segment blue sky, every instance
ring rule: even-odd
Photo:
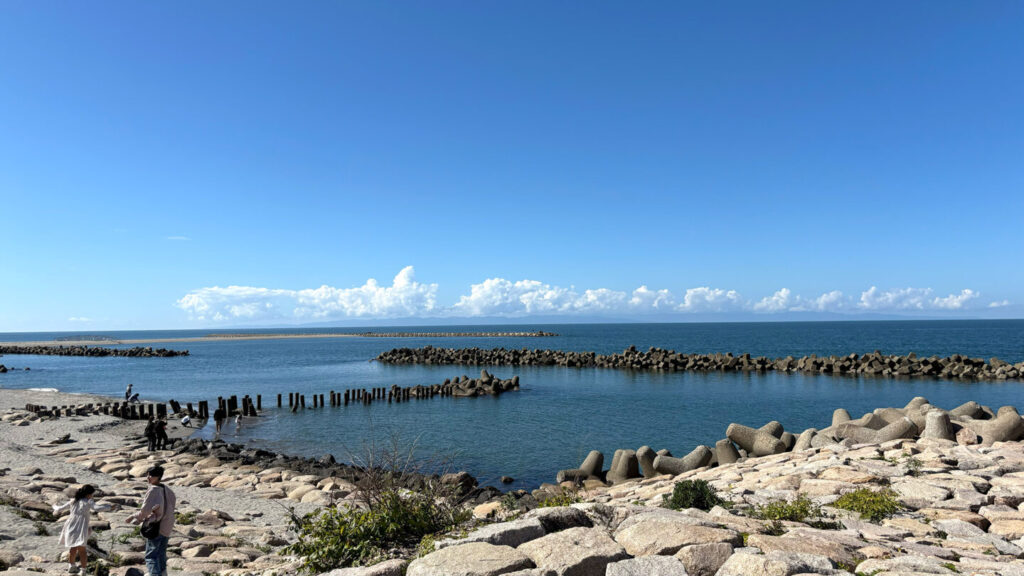
[[[1020,2],[741,2],[721,4],[573,2],[179,2],[149,3],[8,1],[0,10],[0,331],[133,329],[252,325],[539,317],[664,320],[896,315],[936,317],[1024,317],[1024,247],[1019,223],[1024,207],[1024,6]]]

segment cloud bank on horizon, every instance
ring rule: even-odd
[[[903,288],[884,290],[872,286],[855,298],[836,290],[812,297],[804,297],[784,288],[760,299],[746,299],[736,291],[705,286],[690,288],[678,293],[665,289],[654,290],[642,285],[631,292],[602,288],[579,290],[574,287],[555,286],[534,280],[511,281],[503,278],[491,278],[474,285],[452,305],[439,305],[437,299],[438,285],[416,282],[413,266],[406,266],[395,276],[390,286],[382,286],[372,277],[361,286],[350,288],[322,287],[298,290],[242,286],[208,287],[192,290],[175,303],[194,321],[226,322],[284,321],[301,322],[360,319],[514,318],[532,316],[617,316],[674,317],[691,313],[744,312],[767,315],[790,312],[879,313],[919,312],[947,312],[1008,306],[1007,300],[984,304],[978,291],[965,288],[956,294],[936,295],[931,288]]]

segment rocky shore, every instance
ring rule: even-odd
[[[987,361],[958,354],[942,358],[936,356],[920,357],[913,353],[906,355],[886,355],[877,350],[869,354],[820,357],[813,355],[796,358],[789,356],[781,358],[753,357],[748,354],[687,354],[653,347],[643,353],[632,346],[621,353],[607,355],[588,352],[496,348],[492,349],[470,348],[454,349],[427,346],[419,348],[396,348],[380,354],[375,361],[393,364],[525,366],[556,366],[586,368],[600,368],[672,372],[676,371],[777,372],[843,375],[863,375],[885,377],[929,377],[974,380],[1000,380],[1024,378],[1024,362],[1012,364],[993,357]]]
[[[0,570],[33,571],[64,574],[66,552],[56,544],[62,520],[50,516],[51,505],[64,502],[77,484],[92,483],[99,489],[98,501],[114,505],[114,510],[95,515],[90,556],[102,558],[115,575],[133,566],[144,570],[142,552],[144,543],[134,527],[124,524],[128,515],[136,510],[145,491],[145,472],[158,462],[166,468],[165,482],[179,495],[178,520],[169,548],[169,571],[189,575],[296,574],[299,564],[296,558],[278,553],[294,539],[292,518],[326,506],[363,507],[362,486],[373,477],[364,468],[336,463],[330,455],[317,459],[293,457],[231,444],[184,439],[192,431],[172,421],[170,435],[180,437],[171,450],[147,452],[140,423],[103,415],[51,418],[18,408],[26,400],[50,403],[102,402],[107,399],[41,391],[0,390]],[[501,492],[492,487],[478,487],[475,478],[463,472],[441,476],[470,507],[497,498]],[[407,489],[416,490],[427,477],[410,472],[401,479]]]
[[[34,355],[67,356],[104,357],[112,356],[119,357],[165,357],[188,356],[189,350],[173,350],[162,348],[143,347],[121,348],[112,348],[82,345],[60,345],[54,346],[30,344],[23,345],[14,343],[0,345],[0,355]]]
[[[1024,424],[1014,408],[1002,407],[980,435],[968,423],[993,412],[970,402],[947,413],[917,397],[905,407],[880,409],[854,422],[837,410],[833,425],[810,437],[824,438],[788,452],[760,434],[781,442],[781,427],[774,423],[761,429],[730,427],[731,435],[748,455],[711,468],[705,446],[698,467],[668,474],[665,459],[679,463],[665,453],[638,461],[644,474],[618,474],[639,464],[632,450],[618,454],[609,471],[567,479],[558,486],[543,486],[533,496],[568,494],[578,502],[566,507],[542,508],[523,514],[509,501],[478,506],[474,514],[505,519],[460,538],[439,541],[434,552],[410,562],[407,576],[507,574],[519,576],[578,575],[636,576],[647,575],[788,576],[799,574],[914,576],[924,574],[1024,575],[1024,445],[1015,440]],[[673,510],[663,507],[678,483],[705,481],[725,502],[706,511],[694,508]],[[875,418],[899,415],[906,431],[892,439],[866,438],[857,435],[878,425]],[[855,504],[876,494],[892,506],[881,514]],[[924,412],[924,426],[915,431],[912,417]],[[955,434],[950,415],[962,425]],[[592,454],[581,468],[600,460]]]
[[[607,471],[588,458],[593,473],[569,477],[528,494],[501,495],[495,488],[479,488],[466,473],[449,475],[444,482],[460,487],[479,524],[436,537],[431,545],[373,566],[335,570],[331,576],[490,576],[609,575],[789,576],[799,574],[874,575],[964,574],[1024,576],[1024,445],[1019,440],[1024,422],[1011,406],[994,410],[971,402],[945,411],[917,397],[902,408],[882,408],[854,420],[838,409],[828,426],[789,437],[777,422],[756,428],[734,424],[725,432],[737,459],[730,461],[723,443],[699,451],[699,465],[685,470],[670,469],[678,461],[669,452],[621,451]],[[291,517],[328,506],[359,507],[365,469],[336,463],[333,458],[301,459],[231,444],[181,440],[172,451],[146,452],[139,437],[140,424],[106,416],[43,418],[18,408],[27,402],[78,404],[65,394],[0,389],[0,561],[12,576],[64,573],[63,551],[56,543],[61,521],[49,516],[50,505],[64,501],[71,486],[89,481],[100,489],[99,499],[115,507],[94,517],[93,557],[100,556],[116,576],[131,566],[141,567],[143,542],[123,520],[136,508],[145,489],[144,472],[158,461],[167,469],[166,481],[179,495],[179,518],[170,546],[170,575],[283,576],[299,573],[300,559],[280,552],[295,539]],[[705,481],[725,502],[708,509],[663,507],[678,483]],[[877,517],[854,511],[844,500],[866,493],[890,497],[896,506]],[[781,506],[807,510],[799,516],[770,515]],[[411,476],[406,486],[415,491],[417,480]],[[189,432],[174,426],[171,431],[179,436]]]

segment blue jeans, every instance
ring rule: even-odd
[[[167,546],[169,538],[161,535],[156,538],[150,539],[146,539],[145,554],[145,561],[149,576],[160,576],[166,572],[167,556]]]

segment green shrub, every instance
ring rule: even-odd
[[[502,509],[503,509],[509,512],[513,512],[519,509],[518,501],[513,493],[509,492],[509,493],[504,494],[500,501]]]
[[[573,489],[564,489],[558,494],[552,495],[542,500],[538,505],[539,508],[552,507],[568,506],[572,504],[581,502],[582,500],[577,490]]]
[[[769,503],[763,506],[756,506],[752,514],[755,518],[777,522],[787,521],[802,522],[809,518],[819,517],[821,513],[820,507],[804,495],[800,494],[794,501],[786,501],[782,500]]]
[[[397,546],[416,546],[424,536],[448,530],[468,519],[468,511],[446,504],[444,500],[421,493],[402,494],[397,490],[389,490],[380,494],[368,510],[328,508],[307,515],[301,519],[293,518],[298,537],[298,541],[282,550],[282,554],[297,554],[301,559],[301,568],[308,573],[323,573],[338,567],[364,565],[385,557],[388,550]]]
[[[196,512],[194,511],[184,513],[176,512],[175,513],[176,524],[186,525],[190,525],[195,523]]]
[[[675,510],[694,508],[707,511],[716,506],[729,504],[719,496],[706,480],[685,480],[675,484],[672,495],[663,495],[663,506]]]
[[[894,492],[888,489],[876,492],[866,488],[862,488],[852,492],[845,494],[831,505],[837,508],[858,512],[862,518],[872,521],[878,521],[894,514],[903,508]]]

